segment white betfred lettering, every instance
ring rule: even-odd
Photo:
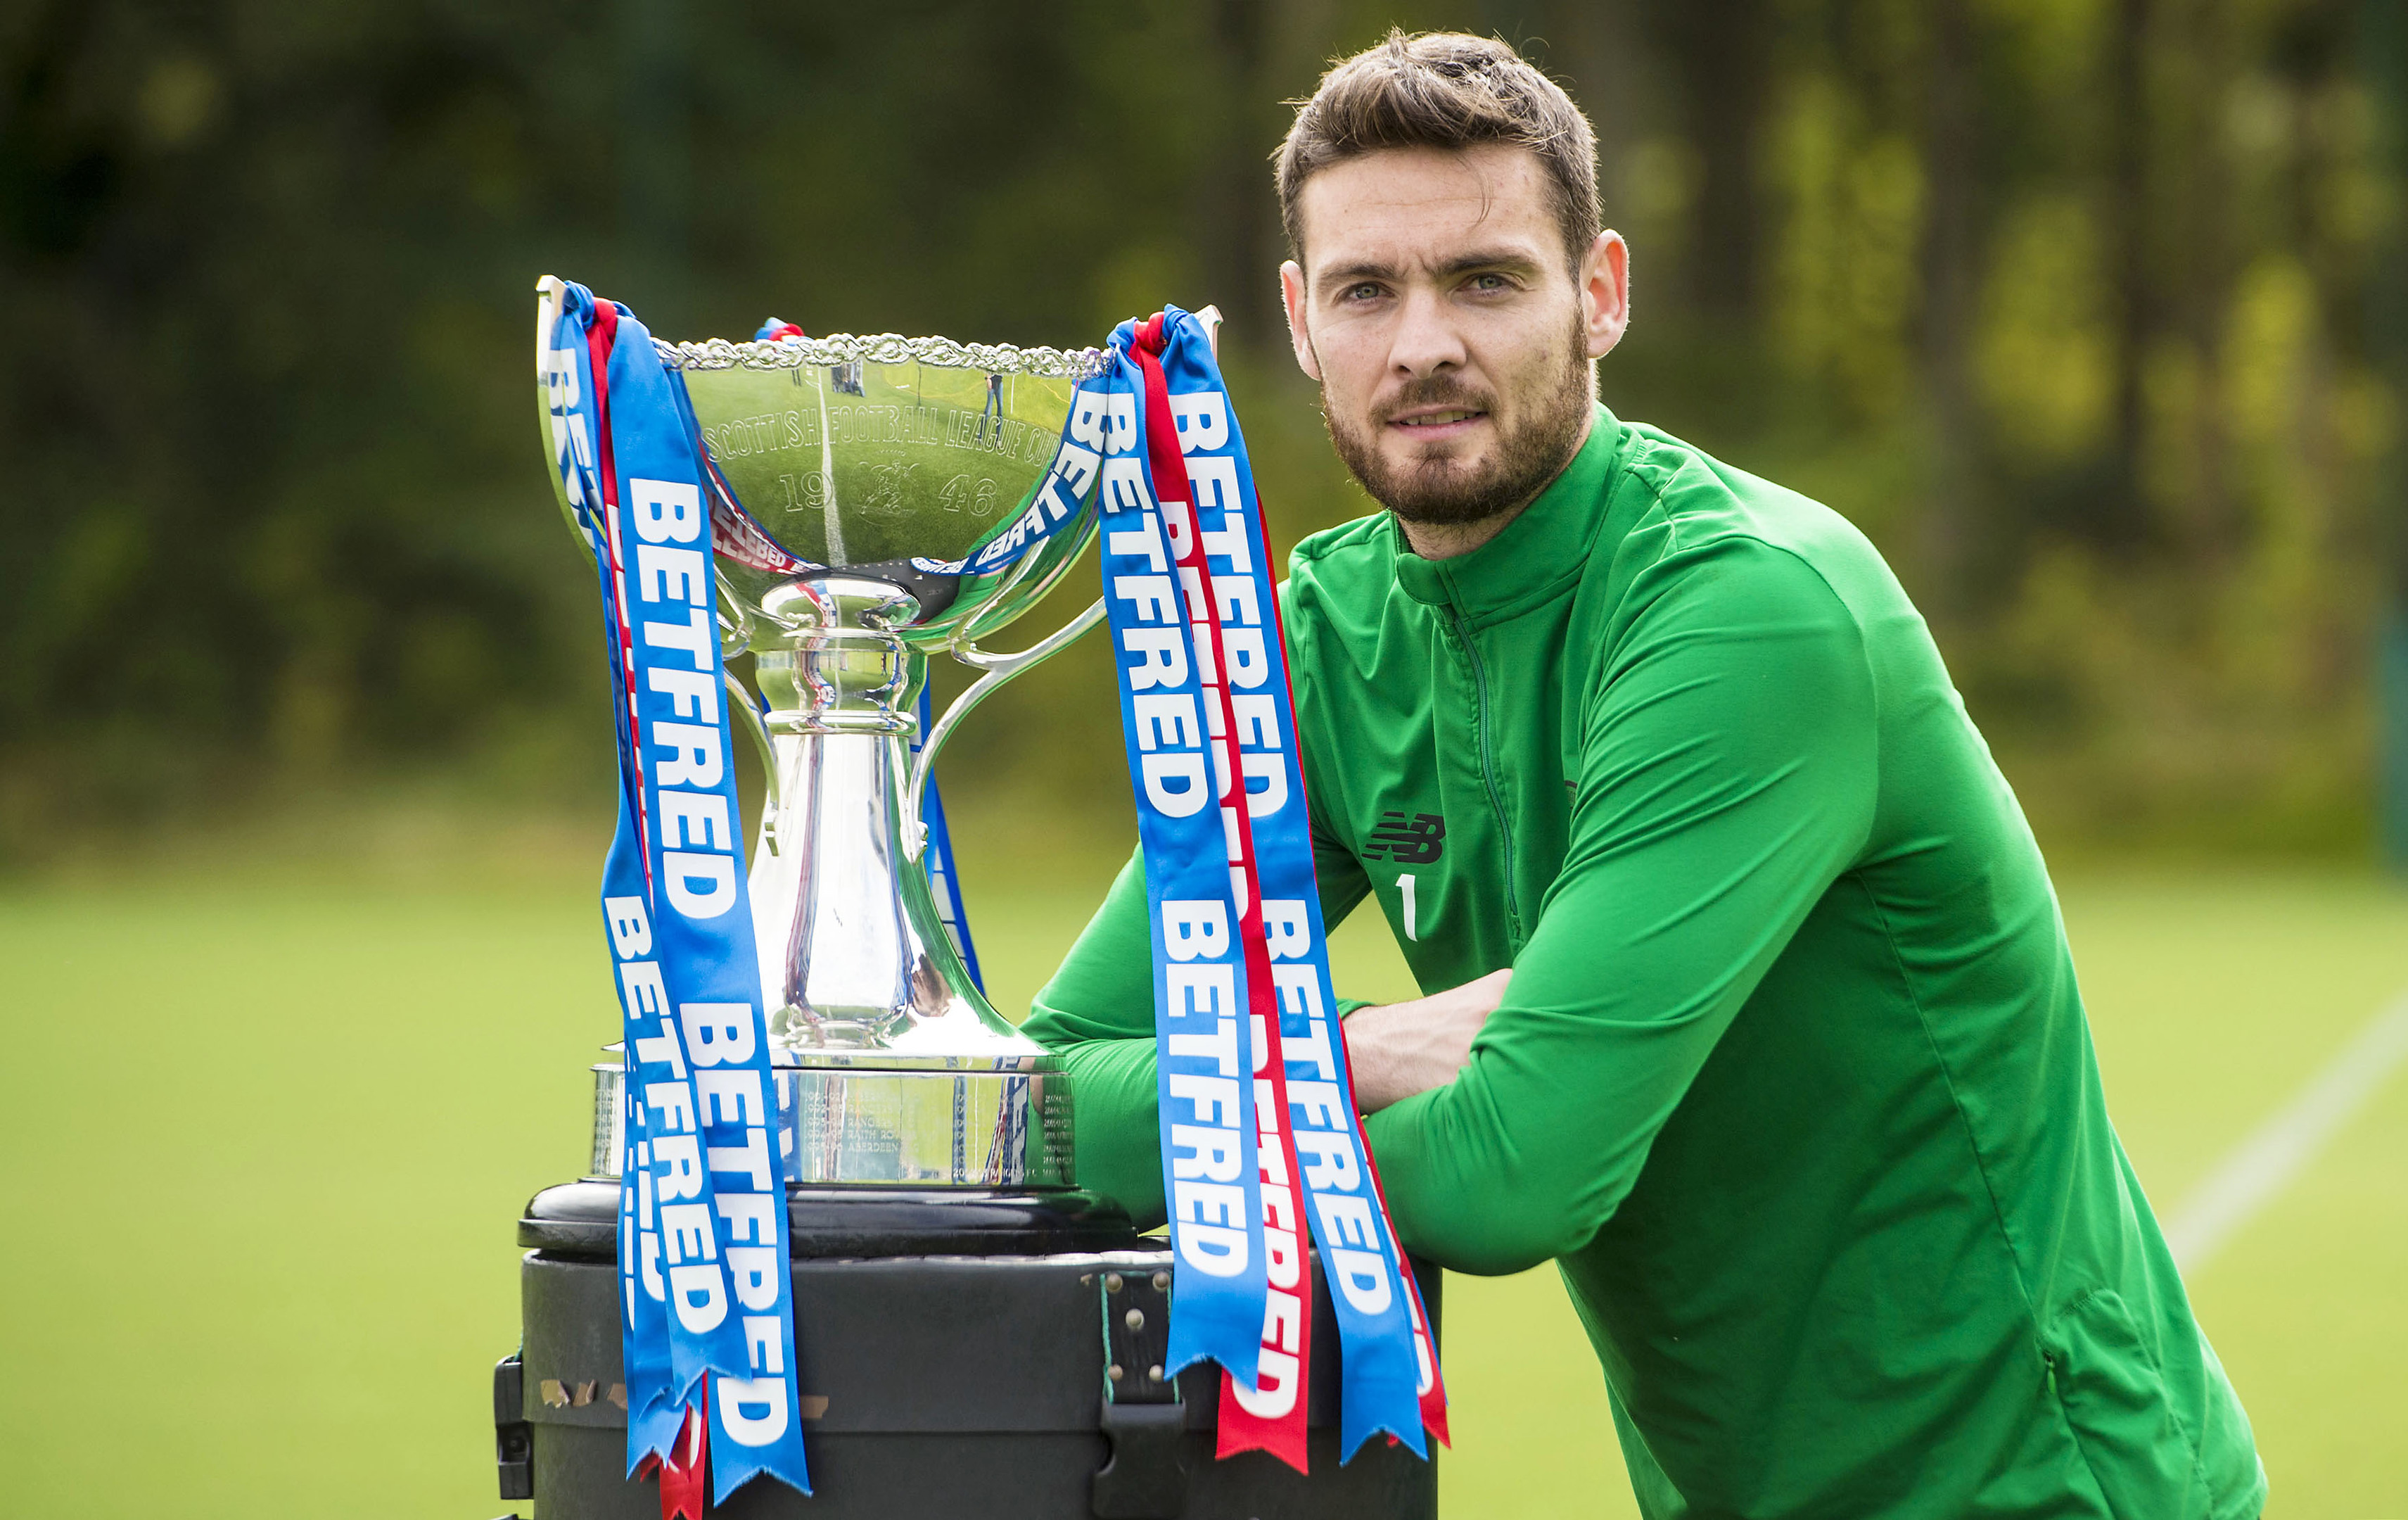
[[[1197,1126],[1172,1125],[1169,1137],[1171,1175],[1175,1179],[1203,1179],[1215,1182],[1236,1182],[1243,1166],[1240,1137],[1235,1130]]]
[[[1254,581],[1249,577],[1240,576],[1216,576],[1213,584],[1217,617],[1225,628],[1243,624],[1259,624],[1261,619]]]
[[[1125,392],[1109,393],[1105,398],[1105,421],[1108,431],[1105,452],[1108,455],[1127,453],[1135,450],[1140,444],[1137,395]]]
[[[1308,1192],[1317,1195],[1332,1193],[1352,1194],[1360,1186],[1361,1174],[1356,1162],[1352,1136],[1344,1132],[1299,1130],[1293,1133],[1293,1141],[1302,1171],[1302,1182]],[[1316,1206],[1325,1200],[1316,1197]]]
[[[732,838],[724,796],[718,794],[664,790],[659,795],[665,845],[690,845],[699,849],[732,851]]]
[[[692,484],[632,478],[628,482],[638,536],[644,543],[693,543],[701,536],[702,517],[698,489]]]
[[[1198,683],[1208,687],[1217,686],[1220,682],[1211,625],[1199,617],[1193,624],[1193,646]],[[1182,567],[1182,579],[1188,572]],[[1211,705],[1217,710],[1217,702]]]
[[[633,896],[604,898],[606,917],[615,956],[626,960],[648,954],[651,948],[651,929],[643,900]]]
[[[1269,670],[1263,632],[1260,628],[1233,627],[1225,629],[1222,636],[1222,650],[1227,663],[1229,683],[1232,687],[1251,689],[1262,686],[1268,681]]]
[[[688,1074],[681,1048],[676,1035],[674,1025],[664,1019],[661,1025],[662,1034],[638,1037],[635,1043],[638,1062],[647,1065],[668,1065],[676,1078],[683,1080]]]
[[[1130,604],[1137,616],[1147,623],[1168,624],[1175,620],[1173,582],[1168,575],[1126,575],[1115,577],[1112,582],[1114,595]]]
[[[669,1267],[667,1273],[671,1300],[680,1321],[690,1333],[703,1334],[716,1328],[725,1318],[727,1308],[724,1274],[720,1267],[714,1263]]]
[[[1291,1107],[1300,1114],[1304,1122],[1317,1128],[1338,1129],[1345,1127],[1348,1106],[1335,1083],[1293,1081],[1286,1084]]]
[[[1247,791],[1247,805],[1250,817],[1259,819],[1275,815],[1285,806],[1288,796],[1284,756],[1276,753],[1255,752],[1243,753],[1240,758],[1241,770],[1249,782],[1259,781],[1265,784],[1258,791],[1249,784]]]
[[[1172,1073],[1168,1076],[1168,1090],[1172,1099],[1189,1102],[1196,1119],[1200,1124],[1232,1126],[1238,1123],[1240,1090],[1236,1080],[1186,1073]]]
[[[1173,1181],[1171,1214],[1174,1220],[1200,1226],[1220,1226],[1242,1229],[1244,1193],[1240,1186],[1198,1181]]]
[[[710,605],[711,586],[707,559],[703,552],[643,542],[637,547],[638,587],[642,600],[682,602],[700,607]]]
[[[1188,1223],[1173,1229],[1173,1241],[1182,1261],[1197,1270],[1212,1276],[1233,1276],[1244,1271],[1250,1256],[1247,1236],[1243,1229]],[[1211,1187],[1219,1184],[1189,1183],[1193,1187]]]
[[[779,1317],[772,1314],[764,1316],[747,1316],[743,1322],[749,1361],[752,1370],[757,1373],[781,1376],[785,1370],[783,1353],[784,1331]]]
[[[1187,630],[1182,626],[1159,628],[1134,627],[1122,630],[1122,646],[1126,652],[1145,656],[1140,663],[1125,668],[1126,689],[1133,692],[1157,687],[1179,688],[1188,681]]]
[[[752,1058],[754,1047],[752,1006],[746,1003],[681,1002],[679,1012],[688,1052],[695,1067],[740,1066]]]
[[[1131,698],[1131,710],[1140,750],[1152,751],[1164,747],[1184,750],[1197,749],[1200,738],[1197,718],[1197,707],[1195,697],[1186,694],[1137,695]]]
[[[1303,1033],[1285,1035],[1283,1044],[1283,1054],[1291,1068],[1299,1061],[1309,1061],[1322,1080],[1332,1081],[1335,1077],[1336,1068],[1326,1023],[1317,1019],[1308,1024]],[[1274,965],[1272,973],[1277,977],[1280,968]]]
[[[1197,566],[1182,565],[1177,567],[1178,577],[1182,589],[1189,620],[1197,626],[1197,643],[1209,651],[1210,634],[1205,625],[1211,616],[1203,586],[1202,575]]]
[[[1377,1246],[1376,1227],[1369,1200],[1359,1195],[1340,1194],[1313,1197],[1313,1207],[1321,1226],[1325,1244],[1331,1248],[1350,1246],[1365,1250],[1375,1250]]]
[[[722,689],[721,682],[710,674],[665,667],[652,667],[646,669],[646,684],[652,693],[670,696],[673,710],[681,717],[697,719],[714,725],[720,722],[719,694]]]
[[[1303,1315],[1301,1301],[1296,1295],[1289,1293],[1273,1293],[1267,1297],[1262,1341],[1263,1345],[1292,1354],[1299,1352]]]
[[[1166,989],[1169,995],[1170,1011],[1175,1018],[1199,1015],[1230,1021],[1238,1014],[1234,967],[1226,963],[1175,964],[1165,968]]]
[[[1241,515],[1225,513],[1225,523],[1234,519],[1235,523],[1219,530],[1206,530],[1201,533],[1201,541],[1207,556],[1225,557],[1230,561],[1228,575],[1252,577],[1252,561]],[[1247,583],[1251,593],[1251,580]]]
[[[661,1203],[701,1197],[703,1178],[699,1140],[693,1135],[654,1135],[651,1144],[656,1197]]]
[[[1357,1312],[1369,1318],[1386,1313],[1393,1300],[1389,1271],[1377,1252],[1334,1249],[1327,1253],[1329,1278]]]
[[[715,1193],[710,1200],[720,1211],[720,1218],[727,1222],[727,1238],[731,1240],[756,1240],[763,1245],[774,1245],[778,1238],[778,1215],[771,1212],[783,1199],[773,1199],[768,1193]]]
[[[1160,904],[1165,937],[1172,960],[1217,959],[1226,954],[1229,944],[1229,922],[1225,905],[1211,899],[1166,899]]]
[[[645,724],[649,751],[664,752],[649,754],[656,788],[680,787],[709,790],[718,787],[724,773],[720,729],[712,726],[659,720]]]
[[[738,878],[733,855],[666,850],[662,856],[662,882],[671,905],[683,916],[691,920],[705,920],[721,916],[733,909],[738,894]]]
[[[1269,959],[1300,959],[1311,953],[1310,923],[1304,902],[1297,899],[1265,899],[1261,907]]]
[[[1281,746],[1280,730],[1276,699],[1271,695],[1231,694],[1228,706],[1236,722],[1239,742],[1247,747],[1267,750],[1278,750]]]
[[[728,1225],[730,1241],[751,1240],[767,1246],[775,1242],[776,1214],[772,1212],[778,1201],[768,1193],[715,1193],[714,1204],[723,1220]]]
[[[695,1126],[692,1091],[682,1080],[666,1083],[647,1083],[644,1089],[644,1103],[658,1120],[660,1128],[672,1131],[693,1131]]]
[[[620,968],[620,977],[624,997],[641,1016],[658,1016],[666,1005],[666,993],[657,961],[629,962]]]
[[[736,1300],[741,1308],[755,1312],[772,1310],[776,1307],[779,1292],[777,1252],[760,1247],[732,1247],[724,1254]]]
[[[1099,452],[1107,450],[1104,424],[1105,401],[1103,393],[1082,389],[1073,394],[1070,415],[1066,427],[1065,437]]]
[[[1244,509],[1235,460],[1227,457],[1208,457],[1187,460],[1187,469],[1194,493],[1194,506],[1199,510],[1239,511]]]
[[[1217,1070],[1225,1077],[1235,1077],[1239,1071],[1237,1047],[1237,1022],[1233,1017],[1218,1020],[1211,1034],[1172,1034],[1168,1037],[1168,1054],[1174,1058],[1209,1058],[1213,1060]]]
[[[771,1188],[773,1165],[766,1141],[767,1131],[759,1126],[745,1129],[745,1143],[736,1146],[710,1146],[707,1151],[709,1169],[714,1173],[740,1173],[749,1176],[756,1192],[767,1192]]]
[[[1145,553],[1154,570],[1166,567],[1158,524],[1152,510],[1152,499],[1147,490],[1141,462],[1133,458],[1106,460],[1100,471],[1102,509],[1107,515],[1136,514],[1137,526],[1110,535],[1107,545],[1110,554]]]
[[[1168,410],[1178,432],[1181,451],[1183,454],[1217,451],[1227,446],[1229,429],[1226,397],[1217,391],[1168,394]]]
[[[1147,802],[1157,811],[1169,818],[1189,817],[1201,810],[1212,796],[1206,786],[1204,758],[1199,753],[1188,752],[1144,754],[1139,767]]]
[[[1257,1382],[1252,1386],[1233,1378],[1228,1385],[1237,1402],[1252,1415],[1263,1420],[1276,1420],[1291,1412],[1296,1405],[1297,1359],[1294,1355],[1266,1347],[1259,1350]],[[1272,1299],[1289,1297],[1285,1295],[1271,1295]]]
[[[1272,967],[1272,981],[1283,1009],[1287,1012],[1303,1014],[1317,1024],[1326,1016],[1321,998],[1319,968],[1310,964],[1292,963]]]
[[[1066,438],[1061,445],[1053,466],[1053,473],[1062,480],[1073,500],[1083,498],[1096,478],[1101,462],[1099,452]]]
[[[763,1125],[765,1110],[759,1072],[738,1067],[731,1069],[712,1069],[696,1073],[694,1083],[701,1100],[706,1123]]]
[[[674,1265],[689,1261],[715,1259],[717,1255],[716,1235],[709,1206],[701,1203],[684,1203],[664,1206],[659,1212],[668,1262]]]
[[[719,634],[712,614],[701,609],[695,609],[683,624],[646,621],[640,624],[645,646],[683,652],[692,661],[697,671],[711,670]]]
[[[1166,498],[1160,504],[1160,515],[1172,557],[1182,562],[1189,559],[1192,550],[1193,523],[1188,504],[1176,498]]]
[[[783,1437],[792,1419],[782,1377],[742,1379],[716,1373],[712,1379],[714,1405],[724,1435],[739,1445],[756,1447],[770,1444]]]
[[[1265,1189],[1267,1226],[1271,1224],[1272,1194],[1276,1191],[1281,1217],[1278,1227],[1266,1227],[1267,1278],[1273,1288],[1296,1289],[1302,1279],[1301,1254],[1297,1247],[1288,1193],[1285,1188]]]

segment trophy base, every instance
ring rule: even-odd
[[[1311,1262],[1312,1316],[1308,1478],[1259,1451],[1215,1461],[1220,1373],[1208,1363],[1178,1374],[1148,1402],[1107,1400],[1117,1361],[1130,1361],[1123,1387],[1143,1385],[1140,1334],[1165,1335],[1170,1253],[1137,1234],[1117,1206],[1079,1191],[1023,1196],[910,1189],[789,1189],[801,1412],[815,1497],[756,1480],[710,1513],[735,1520],[1063,1520],[1076,1516],[1181,1516],[1187,1520],[1436,1520],[1436,1465],[1379,1441],[1340,1464],[1340,1331],[1317,1260]],[[521,1218],[523,1350],[496,1369],[494,1410],[504,1499],[535,1499],[543,1513],[586,1520],[654,1520],[661,1509],[655,1484],[628,1481],[616,1244],[617,1186],[590,1180],[538,1193]],[[1442,1324],[1441,1273],[1417,1265],[1433,1335]],[[1114,1338],[1136,1305],[1152,1324]]]
[[[786,1182],[806,1186],[991,1190],[1066,1189],[1073,1183],[1068,1077],[1059,1070],[998,1068],[1000,1062],[965,1058],[960,1069],[927,1064],[908,1068],[830,1065],[774,1068],[780,1148]],[[613,1179],[620,1174],[624,1108],[621,1066],[595,1065],[593,1177]],[[1045,1057],[1012,1058],[1031,1066],[1052,1064]]]

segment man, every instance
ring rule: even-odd
[[[1350,1013],[1346,1037],[1393,1216],[1409,1248],[1455,1270],[1505,1274],[1556,1258],[1600,1360],[1641,1509],[1651,1517],[2257,1516],[2265,1492],[2250,1433],[2109,1123],[2062,926],[2035,843],[1913,608],[1870,545],[1837,514],[1597,405],[1593,371],[1628,320],[1627,251],[1598,214],[1591,128],[1558,88],[1500,44],[1458,36],[1392,36],[1327,74],[1282,148],[1277,177],[1295,259],[1281,270],[1297,360],[1320,384],[1334,446],[1385,512],[1309,538],[1295,552],[1283,604],[1327,921],[1376,895],[1429,997]],[[1046,991],[1027,1026],[1077,1073],[1081,1173],[1144,1216],[1161,1218],[1144,885],[1133,864]]]

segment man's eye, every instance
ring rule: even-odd
[[[1475,276],[1470,283],[1473,289],[1484,292],[1499,292],[1511,288],[1511,282],[1502,274],[1490,273]]]
[[[1377,298],[1382,290],[1376,283],[1363,282],[1348,288],[1344,297],[1351,301],[1366,301]]]

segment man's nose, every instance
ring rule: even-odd
[[[1416,287],[1405,292],[1391,349],[1390,360],[1393,370],[1405,378],[1423,379],[1448,368],[1460,368],[1469,358],[1450,308],[1439,292]]]

